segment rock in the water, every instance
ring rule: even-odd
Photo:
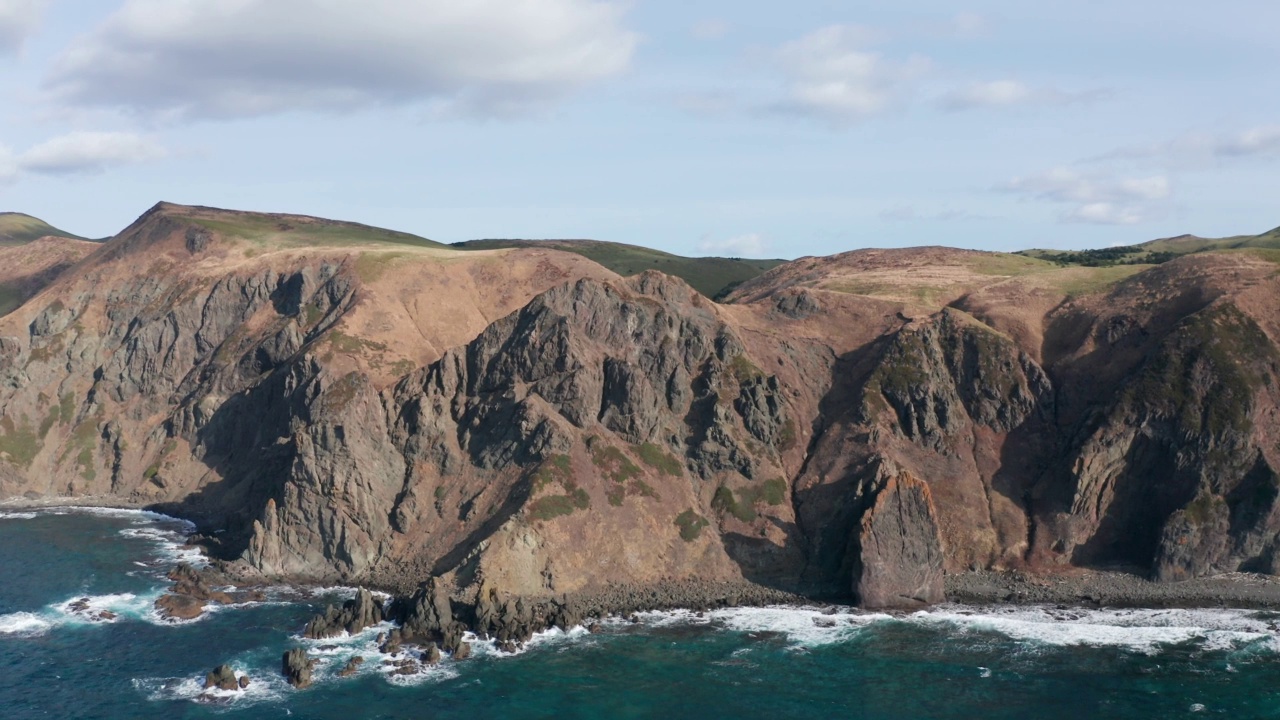
[[[304,631],[304,636],[310,639],[320,639],[337,636],[343,633],[354,634],[383,621],[384,617],[382,606],[367,589],[361,588],[354,599],[346,601],[341,608],[332,605],[327,608],[325,613],[314,617],[307,625]]]
[[[422,661],[425,663],[434,665],[440,662],[442,655],[440,648],[434,643],[430,643],[422,655]]]
[[[294,648],[284,653],[282,660],[282,672],[289,684],[298,689],[303,689],[311,685],[312,678],[312,671],[316,662],[308,657],[305,650],[301,648]]]
[[[239,688],[242,690],[246,689],[250,684],[250,679],[248,675],[242,675],[239,679]]]
[[[206,601],[187,595],[166,594],[155,600],[155,606],[163,618],[170,619],[189,620],[200,616],[206,606]]]
[[[461,642],[454,651],[452,657],[456,660],[465,660],[471,656],[472,649],[470,643],[465,642]]]
[[[339,673],[339,677],[348,677],[357,673],[360,666],[364,663],[364,658],[360,656],[352,657]]]
[[[200,571],[185,563],[181,563],[167,575],[174,583],[169,593],[156,600],[155,605],[161,616],[167,619],[193,619],[201,614],[209,603],[230,604],[248,602],[262,602],[266,596],[259,590],[229,592],[211,589],[206,573],[212,573],[211,570]]]
[[[233,670],[229,665],[224,664],[218,666],[211,672],[207,674],[204,686],[205,689],[216,688],[222,690],[232,691],[240,689],[243,687],[237,679]],[[248,686],[246,681],[243,686]]]

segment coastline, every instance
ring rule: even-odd
[[[1133,570],[1068,568],[1055,573],[981,570],[945,575],[945,603],[998,606],[1056,605],[1085,608],[1224,608],[1280,610],[1280,577],[1238,572],[1174,582],[1153,582]],[[615,584],[566,595],[526,598],[529,602],[573,608],[573,616],[584,618],[626,617],[637,612],[677,610],[696,611],[731,607],[852,605],[852,597],[840,598],[807,596],[746,581],[685,580],[646,585]],[[109,509],[158,513],[144,505],[108,496],[14,498],[0,499],[0,512],[64,508]],[[248,578],[235,571],[233,564],[210,558],[201,545],[193,544],[221,575],[239,582],[245,588],[284,584],[304,591],[333,585],[292,578]],[[351,587],[362,587],[396,596],[408,595],[400,585],[383,587],[380,583],[350,582]],[[173,518],[195,524],[189,518]],[[455,602],[471,603],[455,597]]]

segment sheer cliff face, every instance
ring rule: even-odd
[[[744,578],[802,592],[854,594],[867,605],[910,605],[940,600],[942,575],[971,568],[1130,564],[1169,580],[1237,569],[1279,573],[1280,354],[1275,347],[1278,282],[1273,264],[1242,255],[1188,257],[1085,292],[1065,290],[1059,276],[992,278],[989,255],[938,250],[857,253],[784,266],[745,286],[731,305],[716,305],[677,280],[653,272],[624,280],[578,256],[540,249],[474,253],[356,242],[281,246],[235,231],[237,215],[162,205],[48,284],[0,324],[0,491],[5,495],[102,495],[194,516],[216,552],[266,576],[381,583],[408,588],[430,576],[532,596],[568,593],[620,582]],[[850,285],[858,277],[890,278],[897,262],[931,283],[925,293],[895,283]],[[312,220],[272,217],[272,236],[307,231]]]

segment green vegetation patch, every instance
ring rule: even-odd
[[[279,248],[328,246],[335,247],[368,244],[404,245],[429,248],[444,248],[448,246],[415,235],[354,223],[298,216],[278,215],[243,212],[216,211],[212,217],[179,212],[179,216],[193,224],[215,232],[225,238],[247,240],[261,245]]]
[[[535,520],[550,520],[558,517],[570,515],[577,510],[584,510],[590,507],[590,498],[583,488],[577,488],[567,495],[558,495],[543,497],[530,504],[529,509],[529,516]]]
[[[744,522],[752,522],[758,518],[757,505],[780,506],[786,501],[787,483],[783,478],[775,478],[757,485],[739,489],[737,493],[726,486],[718,487],[712,501],[712,507],[718,511],[729,514]]]
[[[576,486],[572,477],[571,460],[569,456],[564,454],[558,454],[546,459],[537,469],[531,477],[532,484],[535,491],[541,490],[553,483],[558,483],[570,490]]]
[[[745,500],[739,501],[728,487],[721,486],[716,491],[712,501],[712,507],[720,512],[729,514],[744,522],[753,522],[758,516],[752,504]]]
[[[11,416],[5,416],[0,421],[0,455],[7,456],[11,463],[19,467],[25,468],[29,467],[43,446],[40,439],[24,418],[21,424],[16,423]]]
[[[699,537],[703,529],[709,525],[709,521],[696,513],[692,509],[688,509],[675,518],[674,524],[678,527],[681,538],[686,542],[693,542]]]
[[[550,495],[536,499],[528,505],[528,516],[534,520],[548,520],[571,514],[577,510],[586,510],[590,505],[590,498],[585,489],[579,487],[573,479],[571,459],[568,455],[560,454],[546,459],[535,471],[530,478],[533,491],[538,492],[553,484],[558,484],[565,490],[565,494]]]
[[[73,420],[76,407],[76,401],[75,396],[71,393],[65,393],[59,398],[58,412],[59,420],[63,425],[70,424]]]
[[[26,299],[27,295],[22,288],[12,283],[0,283],[0,316],[6,315],[19,308]]]
[[[654,443],[645,443],[634,448],[641,461],[668,476],[679,477],[683,472],[683,465],[679,460]]]
[[[395,264],[402,258],[408,257],[408,253],[398,252],[362,252],[358,258],[355,265],[357,274],[364,283],[372,283],[379,279]]]
[[[588,442],[593,463],[601,472],[603,476],[616,483],[625,483],[629,480],[638,477],[641,472],[640,468],[616,446],[606,444],[597,438],[591,437]]]
[[[0,247],[11,247],[25,244],[45,236],[53,236],[85,241],[85,238],[58,229],[37,218],[20,213],[6,212],[0,214]]]
[[[328,342],[336,351],[346,354],[357,354],[367,350],[384,352],[390,350],[385,344],[345,334],[334,329],[327,337]]]
[[[738,354],[731,359],[728,366],[730,372],[741,385],[757,379],[764,377],[764,372],[743,354]]]

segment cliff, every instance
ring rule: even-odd
[[[1155,267],[1063,268],[1031,258],[937,248],[858,252],[786,263],[745,284],[718,305],[679,280],[653,271],[625,279],[579,255],[537,246],[468,252],[385,231],[295,216],[252,215],[161,204],[115,238],[45,275],[37,292],[0,321],[0,496],[99,496],[192,517],[210,551],[247,575],[324,582],[368,583],[408,592],[430,578],[464,596],[550,598],[684,582],[748,582],[812,596],[851,596],[870,606],[908,606],[941,600],[944,574],[979,569],[1059,570],[1124,564],[1166,581],[1237,570],[1279,573],[1280,403],[1276,266],[1262,257],[1242,253],[1190,255]]]

